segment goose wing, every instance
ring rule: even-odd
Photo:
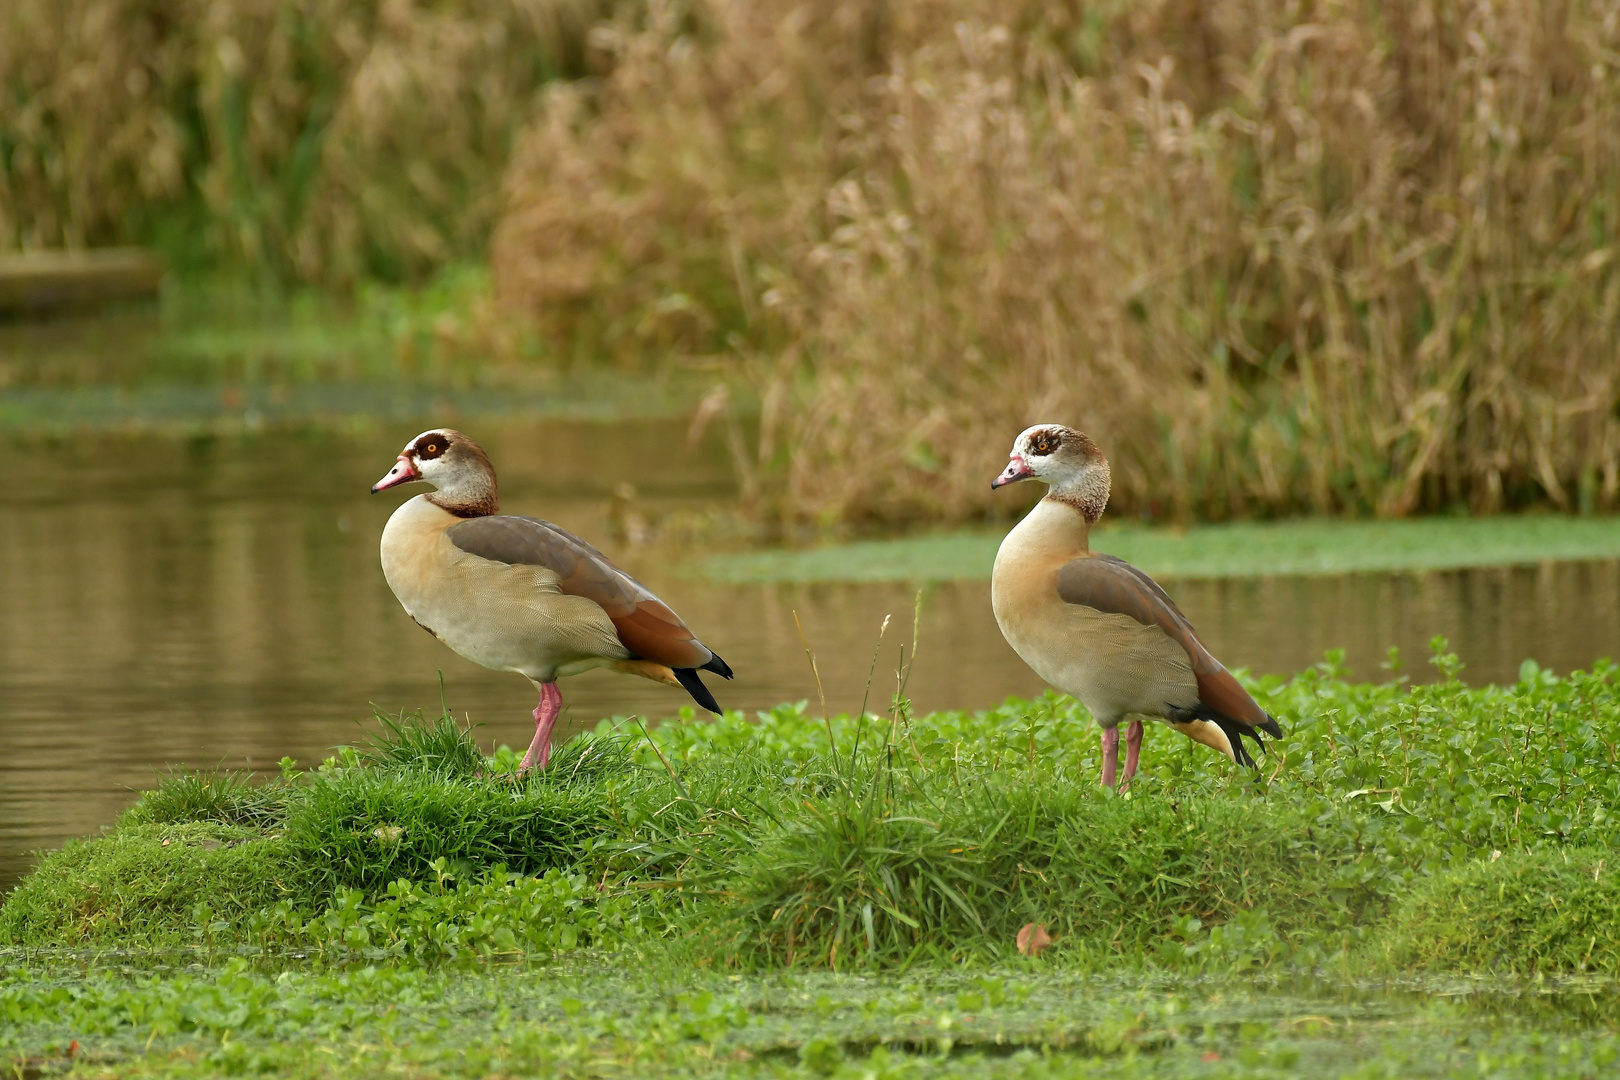
[[[1066,602],[1129,617],[1144,625],[1156,626],[1184,649],[1190,660],[1202,705],[1248,729],[1257,728],[1279,738],[1282,730],[1202,643],[1190,622],[1160,586],[1143,571],[1114,556],[1095,554],[1071,560],[1059,570],[1057,578],[1059,597]]]
[[[538,519],[505,514],[470,518],[448,528],[444,534],[460,551],[497,562],[541,566],[558,575],[560,591],[598,603],[611,620],[622,643],[638,658],[654,661],[676,670],[702,668],[730,678],[733,672],[718,656],[702,644],[677,614],[648,588],[624,572],[592,545],[554,524]]]

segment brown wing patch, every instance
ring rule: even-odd
[[[656,661],[672,668],[698,668],[710,661],[712,654],[671,610],[654,596],[639,603],[628,613],[622,616],[609,613],[621,640],[636,656]]]
[[[1157,626],[1186,650],[1195,676],[1201,702],[1222,715],[1270,731],[1277,726],[1203,644],[1189,622],[1162,588],[1143,572],[1120,559],[1102,554],[1074,559],[1059,570],[1057,582],[1059,595],[1065,602],[1116,614],[1124,614],[1144,625]]]
[[[1254,727],[1262,728],[1275,735],[1280,735],[1280,728],[1259,706],[1230,673],[1223,669],[1213,673],[1195,672],[1200,701],[1215,711]]]
[[[675,668],[697,668],[713,659],[713,653],[701,644],[681,619],[646,587],[612,564],[601,552],[574,535],[550,523],[527,517],[502,515],[469,519],[448,528],[445,534],[458,549],[495,562],[543,566],[558,575],[560,588],[566,594],[584,597],[600,605],[613,623],[621,642],[637,657]]]

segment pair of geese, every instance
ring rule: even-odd
[[[495,470],[481,446],[457,431],[436,428],[411,440],[372,493],[423,480],[437,489],[404,502],[392,515],[381,537],[381,561],[387,581],[409,616],[455,652],[487,668],[523,674],[537,686],[536,730],[521,767],[546,767],[561,703],[557,679],[602,666],[683,688],[706,710],[721,710],[697,673],[708,670],[729,680],[734,672],[666,604],[587,543],[553,524],[529,517],[500,515]],[[1068,427],[1044,423],[1021,432],[993,489],[1030,478],[1045,482],[1049,492],[1001,543],[993,571],[992,602],[998,625],[1016,652],[1043,680],[1082,701],[1102,728],[1103,785],[1116,785],[1120,723],[1128,718],[1123,782],[1136,774],[1145,717],[1159,720],[1243,765],[1254,765],[1240,738],[1282,734],[1278,725],[1207,650],[1177,606],[1148,575],[1118,558],[1089,551],[1088,536],[1110,497],[1110,465],[1089,437]]]

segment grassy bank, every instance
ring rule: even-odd
[[[453,721],[387,723],[375,742],[258,787],[218,775],[178,774],[143,796],[109,831],[50,854],[0,908],[0,1012],[9,1022],[0,1044],[19,1059],[83,1072],[350,1071],[392,1066],[433,1074],[637,1071],[755,1075],[947,1075],[987,1068],[1011,1075],[1251,1075],[1318,1062],[1333,1075],[1438,1060],[1485,1075],[1577,1075],[1614,1058],[1614,1015],[1580,988],[1620,967],[1620,893],[1613,866],[1620,708],[1612,665],[1558,679],[1528,663],[1517,686],[1347,684],[1329,659],[1317,670],[1253,686],[1287,732],[1249,774],[1159,729],[1148,736],[1143,777],[1126,796],[1099,790],[1096,730],[1069,699],[1015,700],[992,712],[823,718],[803,704],[708,724],[616,722],[565,744],[546,773],[518,778],[510,749],[488,755]],[[1038,956],[1021,956],[1014,939],[1026,923],[1043,924],[1056,942]],[[1511,997],[1525,976],[1568,989],[1534,1004]],[[1461,1004],[1431,993],[1462,984],[1480,992]],[[1454,673],[1457,661],[1437,642],[1431,664]]]
[[[169,287],[161,303],[35,322],[0,322],[0,430],[32,438],[124,430],[176,434],[233,433],[294,428],[350,429],[369,423],[427,424],[486,418],[635,420],[650,417],[685,418],[713,388],[713,375],[674,367],[659,372],[629,371],[598,364],[565,366],[546,354],[544,344],[494,313],[487,271],[457,265],[417,288],[366,284],[347,297],[308,290],[273,298],[220,280]]]
[[[1612,666],[1558,680],[1528,664],[1518,687],[1469,689],[1454,680],[1412,687],[1347,685],[1325,669],[1256,687],[1288,731],[1251,775],[1167,735],[1149,740],[1145,778],[1125,798],[1099,790],[1096,732],[1071,700],[1013,701],[992,713],[819,719],[803,706],[784,706],[759,718],[600,732],[570,742],[547,773],[516,778],[509,750],[488,759],[454,723],[392,724],[378,743],[260,788],[222,777],[182,774],[142,797],[110,832],[55,852],[7,899],[0,921],[6,940],[32,946],[182,946],[199,935],[254,946],[353,949],[364,955],[527,951],[528,911],[545,912],[576,944],[663,935],[719,967],[865,967],[1006,958],[1021,925],[1041,921],[1060,939],[1052,953],[1082,965],[1171,962],[1224,953],[1238,964],[1318,956],[1364,942],[1379,965],[1452,954],[1424,938],[1449,894],[1503,882],[1469,923],[1498,951],[1474,943],[1458,952],[1485,967],[1575,969],[1620,964],[1620,929],[1598,902],[1612,887],[1594,861],[1614,842],[1620,786],[1611,761],[1620,732]],[[1486,935],[1485,922],[1521,918],[1524,889],[1548,858],[1596,886],[1559,944],[1518,956],[1515,934]],[[415,936],[450,913],[448,944]],[[488,910],[461,927],[457,905]]]

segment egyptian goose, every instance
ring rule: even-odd
[[[552,729],[562,706],[556,679],[600,666],[684,688],[700,706],[718,714],[721,709],[696,672],[704,669],[730,679],[734,673],[720,657],[704,646],[669,607],[590,545],[553,524],[533,518],[498,514],[497,476],[485,452],[468,436],[442,427],[422,433],[408,443],[390,471],[370,489],[374,494],[419,479],[438,488],[404,502],[391,516],[381,537],[381,562],[387,582],[413,620],[461,656],[488,668],[525,674],[539,690],[534,737],[521,769],[548,764]]]
[[[1102,514],[1110,493],[1109,462],[1088,436],[1065,426],[1044,423],[1025,430],[1015,441],[1007,468],[991,482],[993,489],[1034,477],[1048,485],[1048,493],[1002,541],[992,572],[992,608],[1008,644],[1043,680],[1082,701],[1102,728],[1103,785],[1114,787],[1118,756],[1118,724],[1129,715],[1124,782],[1136,775],[1144,717],[1157,719],[1243,765],[1255,764],[1240,741],[1244,735],[1263,746],[1257,730],[1280,738],[1280,727],[1209,652],[1173,601],[1146,573],[1115,557],[1089,551],[1089,531]]]

